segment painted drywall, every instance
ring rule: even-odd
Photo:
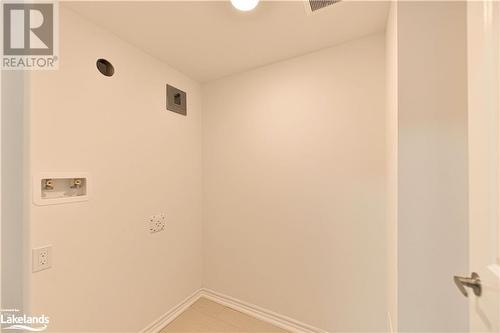
[[[387,293],[388,319],[391,332],[398,332],[397,320],[398,316],[397,307],[397,246],[398,182],[398,75],[398,43],[397,20],[397,2],[391,2],[387,23],[386,32],[386,123],[386,166],[387,184],[386,188],[387,202],[387,211],[386,215],[387,229]]]
[[[138,332],[201,286],[201,99],[200,86],[192,80],[61,6],[60,14],[60,67],[58,71],[33,72],[31,79],[31,127],[30,150],[32,175],[42,172],[86,172],[90,173],[91,197],[87,202],[47,206],[31,206],[31,247],[53,245],[53,268],[30,275],[31,313],[51,316],[50,332]],[[188,93],[188,117],[167,111],[165,101],[167,82],[184,90]],[[156,213],[167,213],[167,225],[164,232],[149,234],[146,219]],[[112,78],[101,75],[96,69],[97,58],[107,58],[115,67],[115,74]]]
[[[467,89],[466,2],[409,2],[405,1],[398,4],[398,215],[398,331],[439,332],[462,332],[468,330],[468,303],[457,290],[452,279],[455,274],[468,274],[468,195],[467,140]]]
[[[319,50],[326,47],[375,33],[384,29],[387,16],[388,2],[382,1],[342,1],[314,16],[308,15],[305,1],[262,1],[251,13],[243,13],[235,9],[228,0],[212,0],[210,1],[149,1],[146,6],[142,1],[86,1],[72,2],[68,4],[72,9],[100,25],[109,29],[128,41],[201,82],[205,82]],[[178,37],[182,30],[182,38]]]
[[[4,71],[1,76],[2,83],[1,116],[1,161],[2,165],[1,172],[2,181],[1,186],[1,238],[1,288],[2,292],[1,309],[16,309],[23,310],[24,296],[24,273],[25,261],[24,236],[25,216],[24,212],[25,192],[25,167],[26,163],[25,148],[27,130],[25,130],[27,101],[25,97],[25,83],[28,78],[23,71]]]
[[[381,33],[304,56],[203,85],[203,170],[204,286],[217,291],[329,331],[387,331],[385,191],[385,35]]]

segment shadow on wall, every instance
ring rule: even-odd
[[[24,268],[25,254],[24,247],[25,241],[23,236],[24,232],[24,209],[26,181],[25,170],[25,151],[25,140],[27,133],[25,126],[27,122],[25,87],[27,76],[23,71],[2,71],[1,76],[2,97],[1,114],[1,235],[1,303],[1,309],[23,309]]]

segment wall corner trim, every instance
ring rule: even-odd
[[[326,331],[309,325],[288,317],[237,299],[206,288],[201,288],[195,292],[163,315],[145,328],[139,333],[158,333],[199,299],[203,297],[210,300],[238,311],[293,333],[329,333]]]

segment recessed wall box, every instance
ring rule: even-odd
[[[33,178],[33,200],[36,205],[50,205],[76,202],[87,201],[89,197],[89,177],[87,173],[42,173]]]
[[[187,97],[185,92],[179,89],[169,85],[167,85],[167,110],[169,110],[183,115],[187,115]]]

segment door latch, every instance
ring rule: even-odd
[[[479,295],[480,297],[482,292],[481,281],[478,274],[474,272],[473,271],[470,278],[466,277],[454,276],[454,281],[461,293],[466,297],[468,297],[468,293],[466,289],[466,287],[471,288],[474,294],[475,295],[479,297]]]

